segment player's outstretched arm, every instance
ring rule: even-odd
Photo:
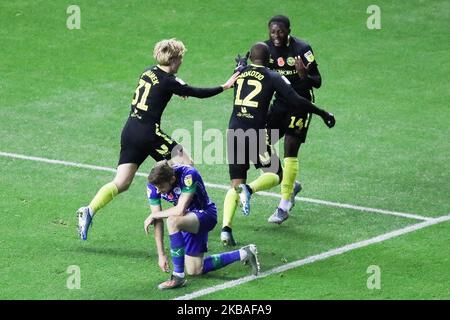
[[[283,96],[291,105],[296,106],[303,109],[307,112],[316,114],[320,116],[328,127],[331,128],[335,125],[335,119],[333,114],[319,108],[306,99],[297,94],[290,84],[289,84],[278,75],[276,75],[274,81],[275,87],[277,92]]]
[[[330,128],[334,127],[334,126],[336,122],[335,118],[333,114],[326,111],[324,111],[325,113],[323,117],[322,115],[322,118],[325,124]]]
[[[223,84],[220,86],[209,88],[200,88],[191,86],[184,84],[179,83],[181,82],[174,81],[172,88],[172,92],[177,95],[187,97],[187,96],[199,98],[206,98],[214,96],[232,87],[234,84],[240,72],[236,72]]]
[[[292,89],[292,93],[289,94],[290,98],[287,100],[294,105],[295,105],[305,109],[307,112],[316,114],[320,116],[326,125],[330,128],[334,127],[335,123],[336,122],[333,114],[325,110],[318,107],[313,104],[308,100],[300,96]]]
[[[236,81],[240,73],[239,71],[236,71],[222,86],[223,89],[226,90],[232,87]]]

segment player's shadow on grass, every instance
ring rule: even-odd
[[[146,251],[142,250],[133,249],[117,248],[109,248],[89,247],[79,247],[78,250],[79,251],[83,253],[88,253],[98,255],[119,256],[137,259],[149,259],[150,255],[150,253]]]
[[[208,279],[212,280],[212,279],[216,280],[227,281],[236,280],[240,275],[225,274],[222,272],[219,271],[215,272],[211,272],[203,275],[195,276],[190,276],[193,280],[200,279]]]

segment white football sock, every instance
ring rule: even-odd
[[[288,211],[291,206],[291,204],[290,200],[287,200],[281,199],[280,204],[279,202],[278,208],[280,208],[285,211]]]
[[[185,277],[185,273],[184,272],[180,273],[176,272],[173,272],[172,274],[178,277],[183,278]]]

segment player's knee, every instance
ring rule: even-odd
[[[181,164],[190,166],[194,166],[194,164],[193,160],[189,157],[183,157],[181,163]]]
[[[193,158],[192,160],[189,155],[186,153],[181,145],[176,145],[173,149],[171,153],[171,157],[170,161],[173,163],[184,165],[194,166]]]
[[[203,273],[203,269],[201,266],[200,268],[196,267],[198,268],[186,269],[186,273],[191,276],[197,276],[202,274]]]
[[[191,276],[197,276],[203,274],[203,266],[201,265],[197,265],[193,266],[189,265],[186,265],[185,270],[186,273]]]
[[[119,192],[120,193],[128,190],[131,184],[131,181],[117,181],[119,182],[114,182],[116,185]]]
[[[171,216],[167,218],[167,227],[170,233],[171,232],[175,232],[179,230],[180,221],[179,217]]]
[[[180,154],[179,156],[181,159],[182,164],[187,165],[193,166],[194,164],[193,159],[182,149],[179,154]]]
[[[237,187],[241,184],[246,183],[246,180],[244,179],[232,179],[231,182],[231,189],[233,189]]]
[[[119,192],[120,193],[128,190],[133,180],[133,178],[117,178],[113,180],[113,182],[116,186]]]

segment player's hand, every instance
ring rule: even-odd
[[[227,81],[226,83],[222,85],[223,89],[226,90],[232,87],[234,84],[236,80],[240,73],[241,72],[235,72]]]
[[[160,255],[158,259],[158,264],[159,266],[163,272],[169,272],[169,265],[168,260],[166,255]]]
[[[188,98],[188,96],[178,96],[183,100],[187,100]]]
[[[144,222],[144,230],[147,235],[148,235],[148,230],[150,226],[154,224],[155,220],[153,216],[153,214],[150,214],[146,220]]]
[[[322,118],[325,124],[330,128],[334,127],[334,126],[336,122],[335,118],[333,114],[328,112],[325,112],[324,116]]]
[[[236,65],[234,72],[235,71],[241,72],[243,68],[247,66],[247,61],[250,54],[250,52],[247,52],[245,56],[243,58],[239,53],[235,59]]]
[[[299,55],[294,58],[295,60],[295,67],[298,73],[300,78],[303,79],[307,76],[311,62],[309,63],[305,66],[302,59],[300,55]]]

